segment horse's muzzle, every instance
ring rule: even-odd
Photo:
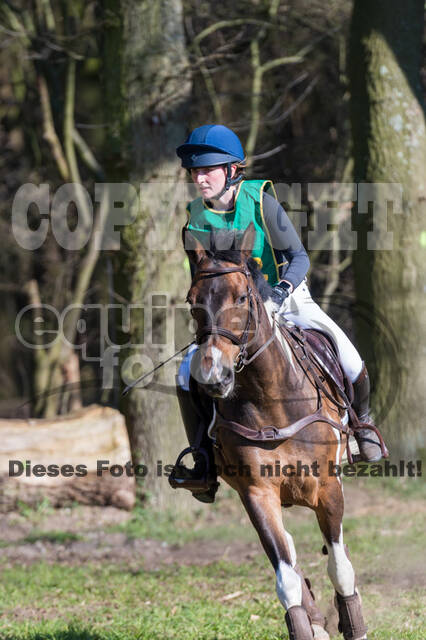
[[[222,371],[219,379],[214,380],[210,379],[200,383],[207,394],[213,397],[221,398],[225,398],[229,396],[233,389],[234,385],[234,374],[233,370],[226,367],[224,367]]]

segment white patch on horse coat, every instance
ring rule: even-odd
[[[295,547],[293,539],[291,535],[288,531],[284,531],[286,537],[287,543],[289,548],[291,564],[294,567],[297,561],[297,556]]]
[[[293,370],[296,372],[293,356],[293,355],[289,346],[283,335],[279,331],[278,333],[278,339],[282,347]]]
[[[290,364],[294,371],[296,371],[294,363],[293,355],[289,346],[287,342],[280,331],[276,331],[276,337],[280,343],[287,358]],[[278,308],[276,304],[270,299],[268,299],[264,302],[264,306],[272,328],[277,321],[274,316],[277,312]]]
[[[223,368],[221,360],[222,360],[222,351],[215,346],[211,346],[208,351],[208,355],[212,358],[212,364],[208,372],[205,377],[205,382],[210,383],[214,383],[219,381],[222,373]]]
[[[273,300],[269,298],[264,302],[264,306],[271,326],[272,328],[274,321],[274,315],[278,310],[277,305],[272,301]]]
[[[337,592],[344,596],[349,596],[354,594],[355,588],[355,577],[353,568],[351,563],[347,556],[344,548],[342,526],[340,532],[339,541],[330,544],[325,541],[328,552],[328,561],[327,570],[331,581]]]
[[[332,428],[333,432],[336,437],[337,443],[336,453],[335,457],[335,461],[336,469],[337,469],[340,462],[341,439],[341,431],[333,427]],[[342,483],[340,475],[337,475],[337,480],[342,487]]]
[[[276,590],[279,600],[286,610],[293,606],[300,606],[302,601],[302,587],[301,578],[293,568],[292,566],[283,561],[280,561],[279,566],[276,572]]]
[[[216,407],[216,403],[217,402],[213,401],[213,413],[211,421],[207,429],[207,433],[210,438],[214,441],[216,441],[216,439],[213,433],[213,430],[215,426],[216,420],[216,413],[217,415]]]

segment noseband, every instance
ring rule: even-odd
[[[247,268],[243,267],[231,267],[218,270],[212,269],[207,269],[196,272],[194,277],[194,281],[221,276],[231,273],[241,273],[247,277],[247,292],[249,304],[247,322],[244,330],[241,336],[236,335],[227,329],[219,326],[210,326],[204,327],[201,331],[197,332],[196,340],[197,344],[201,344],[203,338],[209,335],[220,335],[228,339],[234,344],[241,347],[234,362],[234,369],[238,374],[247,363],[247,350],[248,336],[251,319],[254,308],[253,299],[253,290],[249,284],[250,271]]]

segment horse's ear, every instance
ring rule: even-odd
[[[253,248],[255,243],[255,239],[256,233],[255,228],[253,222],[251,222],[245,231],[241,241],[241,251],[244,257],[247,259],[251,257]]]
[[[199,262],[206,256],[206,252],[203,246],[193,234],[189,230],[186,226],[182,228],[182,240],[184,248],[187,254],[189,259],[194,265],[198,265]]]

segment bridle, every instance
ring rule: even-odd
[[[220,335],[228,339],[234,344],[240,347],[239,351],[234,361],[234,369],[237,373],[241,372],[244,367],[251,362],[266,349],[275,337],[275,330],[269,339],[248,359],[248,338],[251,321],[254,310],[254,299],[259,302],[256,294],[250,284],[249,279],[251,275],[250,271],[244,266],[238,266],[219,269],[206,269],[197,271],[194,276],[193,283],[199,280],[217,277],[232,273],[242,273],[247,279],[248,312],[246,325],[241,335],[238,336],[226,328],[215,325],[209,325],[196,332],[196,341],[199,346],[205,337],[211,335]],[[258,315],[255,328],[256,332],[259,325],[259,312]]]

